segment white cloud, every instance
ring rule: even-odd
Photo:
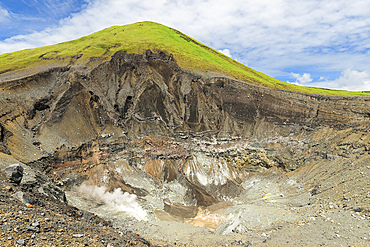
[[[313,79],[312,79],[310,74],[308,73],[303,73],[302,75],[295,73],[294,74],[292,71],[291,76],[296,79],[295,84],[296,84],[300,85],[309,83],[313,81]]]
[[[330,88],[334,88],[346,90],[361,91],[370,91],[370,71],[360,71],[348,69],[347,69],[343,72],[342,72],[341,76],[335,80],[331,81],[327,81],[327,82],[330,87]]]
[[[231,51],[228,49],[222,49],[224,50],[220,50],[218,51],[229,57],[232,58]]]
[[[0,5],[0,23],[4,22],[9,20],[10,15],[8,11],[4,8],[3,9]]]
[[[207,0],[193,1],[189,0],[167,1],[160,1],[144,0],[139,2],[135,0],[122,1],[118,0],[96,0],[91,2],[85,10],[61,21],[59,27],[54,28],[52,33],[48,32],[44,33],[46,39],[45,43],[49,43],[48,36],[67,29],[73,33],[87,34],[112,25],[122,25],[138,21],[149,20],[156,21],[176,28],[196,38],[218,47],[227,43],[235,45],[237,51],[244,51],[254,60],[270,56],[289,56],[295,53],[303,52],[308,48],[319,46],[329,46],[340,41],[339,36],[352,37],[369,29],[369,19],[370,5],[360,1],[362,4],[340,0],[328,3],[319,1],[300,1],[278,0],[274,1],[264,0],[232,0],[228,1],[218,0]],[[349,12],[355,18],[347,17]],[[30,43],[34,39],[30,38]]]
[[[72,8],[76,5],[73,4],[77,1],[73,0],[44,0],[43,3],[45,7],[44,8],[42,12],[50,13],[48,14],[51,16],[58,17],[69,13],[71,10],[74,11]]]
[[[304,73],[303,75],[292,73],[292,76],[297,80],[294,82],[289,82],[291,83],[303,86],[326,88],[342,90],[361,91],[370,91],[370,71],[361,71],[349,69],[345,69],[337,79],[332,80],[328,80],[321,76],[318,81],[313,81],[309,73]]]

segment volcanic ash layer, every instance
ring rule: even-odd
[[[135,55],[117,51],[109,61],[99,63],[92,59],[86,65],[76,64],[39,68],[32,73],[3,73],[0,77],[0,149],[1,169],[18,162],[24,169],[24,177],[17,190],[25,190],[38,203],[37,192],[64,203],[68,199],[70,203],[98,213],[107,211],[106,217],[121,213],[137,222],[156,222],[163,220],[204,227],[220,235],[251,230],[264,230],[280,222],[296,222],[305,220],[291,213],[289,208],[302,207],[307,208],[307,214],[335,208],[353,210],[362,215],[369,215],[370,127],[370,98],[314,95],[271,89],[224,77],[213,77],[212,73],[185,71],[179,67],[172,56],[162,51],[148,52],[144,55]],[[276,216],[284,213],[284,218],[268,216],[267,211]],[[253,221],[252,216],[259,213],[259,218]],[[68,191],[66,198],[63,191]]]

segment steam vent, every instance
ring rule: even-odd
[[[370,94],[300,87],[276,80],[241,64],[175,30],[149,21],[131,25],[113,27],[73,41],[35,49],[0,55],[0,232],[1,246],[127,246],[327,246],[370,246]]]

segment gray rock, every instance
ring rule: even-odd
[[[20,183],[23,177],[23,167],[19,164],[12,164],[3,169],[5,175],[9,182],[17,184],[21,184]]]
[[[49,182],[44,184],[38,189],[39,193],[41,193],[58,200],[64,203],[67,203],[67,200],[65,194],[63,190],[56,186],[52,183]]]
[[[35,227],[40,227],[40,222],[36,222],[32,223],[32,226]]]
[[[362,210],[362,208],[361,207],[357,207],[353,209],[355,212],[361,212]]]
[[[39,233],[40,231],[40,222],[35,222],[31,224],[32,226],[27,229],[28,232],[32,232]]]
[[[39,183],[45,180],[45,179],[44,175],[41,174],[30,167],[26,165],[22,164],[22,166],[24,169],[22,181],[21,183],[23,184],[27,184],[33,186],[37,185],[37,183]]]
[[[33,232],[38,233],[40,232],[40,228],[38,227],[32,227],[34,226],[30,227],[26,230],[29,232]]]
[[[26,245],[25,244],[25,240],[21,239],[20,239],[16,241],[17,243],[18,244],[22,246]]]
[[[73,238],[80,238],[84,236],[83,234],[73,234]]]
[[[10,228],[11,227],[7,224],[3,224],[2,226],[2,230],[6,230]]]
[[[16,198],[22,202],[23,203],[27,204],[31,204],[31,205],[35,204],[36,201],[28,194],[24,192],[20,191],[17,192],[12,195],[12,196]]]
[[[235,240],[230,244],[232,245],[236,245],[244,247],[248,247],[252,244],[248,241],[245,243],[241,240],[237,241]]]
[[[87,220],[87,221],[91,221],[92,219],[92,215],[88,212],[85,211],[83,214],[83,218]]]

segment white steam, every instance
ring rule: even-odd
[[[137,196],[133,194],[130,194],[126,192],[122,192],[121,188],[117,188],[112,192],[107,192],[105,186],[100,187],[96,186],[92,186],[83,184],[79,187],[78,191],[83,194],[87,197],[95,199],[105,203],[105,204],[113,209],[118,211],[122,211],[127,213],[139,220],[147,220],[146,217],[147,213],[142,208],[136,200]]]

